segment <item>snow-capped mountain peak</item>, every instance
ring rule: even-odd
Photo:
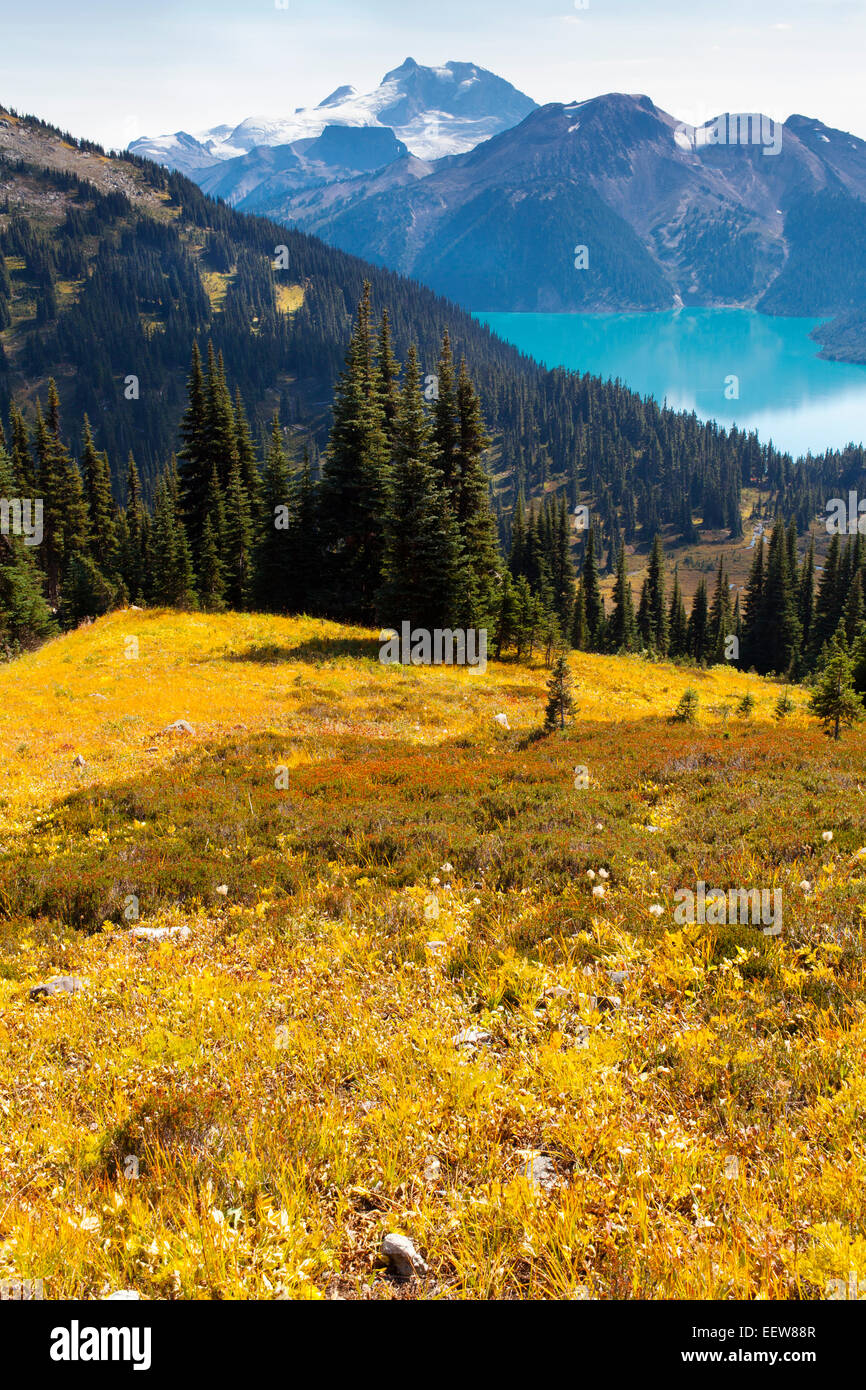
[[[221,161],[239,157],[259,147],[282,146],[321,135],[327,125],[390,128],[414,155],[426,160],[461,153],[521,122],[537,104],[496,75],[472,63],[449,62],[440,67],[424,67],[409,57],[398,67],[387,73],[376,90],[362,95],[349,85],[340,86],[315,107],[298,108],[287,117],[248,117],[233,127],[224,124],[193,135],[187,133],[141,138],[131,143],[129,150],[192,175]]]

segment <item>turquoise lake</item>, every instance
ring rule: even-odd
[[[475,313],[475,317],[512,344],[549,367],[565,367],[612,379],[673,408],[696,412],[699,417],[758,431],[760,439],[796,455],[862,442],[866,436],[866,367],[825,361],[818,357],[819,346],[808,334],[822,320],[811,318],[773,318],[746,309],[685,309],[658,313],[584,314]],[[725,397],[737,388],[739,398]],[[727,379],[738,377],[738,387]]]

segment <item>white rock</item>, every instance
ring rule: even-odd
[[[455,1046],[463,1046],[484,1045],[492,1040],[492,1035],[485,1030],[477,1027],[471,1027],[461,1031],[451,1040]]]
[[[65,993],[77,994],[83,992],[90,982],[80,977],[69,976],[65,977],[55,977],[30,988],[30,998],[34,999],[43,996],[53,996]]]
[[[423,1177],[427,1183],[432,1183],[438,1180],[441,1175],[441,1164],[439,1159],[434,1156],[429,1156],[425,1163],[423,1171]]]
[[[85,761],[82,755],[78,754],[73,760],[73,766],[78,767],[85,767]]]
[[[102,1301],[140,1301],[140,1295],[138,1292],[130,1290],[120,1290],[108,1296]]]
[[[558,1179],[555,1167],[550,1158],[543,1154],[536,1152],[530,1152],[525,1156],[525,1160],[522,1166],[522,1173],[536,1189],[547,1190],[556,1184]]]
[[[130,935],[137,939],[157,942],[172,939],[184,941],[190,938],[192,934],[191,929],[185,925],[169,927],[156,927],[141,925],[131,929]]]
[[[167,726],[164,732],[169,733],[173,732],[187,734],[193,734],[195,731],[191,724],[187,720],[180,719]]]
[[[423,1276],[428,1273],[428,1266],[409,1238],[398,1233],[389,1233],[384,1238],[382,1244],[382,1253],[386,1258],[396,1274],[402,1278],[410,1278],[416,1275]]]
[[[628,970],[608,970],[608,976],[611,982],[616,985],[623,984],[628,977]]]
[[[510,726],[506,714],[501,712],[494,715],[494,721],[501,727],[506,730],[510,730]]]

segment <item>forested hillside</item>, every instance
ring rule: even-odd
[[[520,489],[528,496],[553,484],[565,489],[571,505],[588,493],[595,499],[607,540],[616,548],[617,520],[629,542],[640,524],[650,539],[659,523],[688,529],[686,512],[699,514],[704,528],[738,528],[740,487],[758,483],[804,528],[829,480],[845,482],[863,471],[863,452],[812,463],[807,474],[754,438],[660,408],[618,385],[535,365],[454,306],[412,282],[327,247],[318,240],[212,202],[190,181],[143,160],[111,157],[39,123],[5,114],[0,138],[0,411],[16,399],[32,420],[35,396],[55,377],[74,455],[81,455],[83,416],[89,416],[97,447],[107,451],[114,485],[121,495],[128,454],[134,452],[146,497],[152,497],[157,474],[175,449],[192,341],[212,341],[244,403],[255,439],[269,432],[274,411],[308,443],[314,471],[329,428],[332,393],[365,277],[371,282],[373,303],[389,308],[395,353],[404,361],[410,342],[417,344],[422,379],[434,374],[443,330],[448,328],[455,357],[465,356],[494,442],[488,458],[501,534]]]
[[[43,498],[45,539],[34,554],[20,537],[8,536],[0,570],[0,637],[7,652],[125,601],[315,612],[339,619],[489,627],[498,652],[551,651],[565,640],[582,650],[645,650],[700,661],[724,661],[727,636],[743,641],[742,661],[763,671],[802,673],[820,664],[841,623],[847,644],[859,643],[863,600],[863,538],[829,554],[818,584],[814,553],[798,556],[797,541],[832,497],[859,485],[865,475],[862,447],[795,463],[755,437],[659,407],[614,383],[539,367],[423,287],[332,250],[314,239],[211,202],[188,180],[142,161],[114,158],[41,125],[9,115],[0,131],[6,143],[0,206],[0,339],[5,427],[0,442],[1,495]],[[732,606],[724,561],[719,564],[712,603],[702,580],[688,614],[677,585],[666,595],[661,547],[740,538],[745,487],[760,497],[764,515],[777,518],[765,567],[762,541],[743,601]],[[637,546],[653,552],[638,604],[632,595],[624,557]],[[616,575],[610,612],[599,594],[602,575]],[[589,530],[574,529],[569,512],[584,507]]]

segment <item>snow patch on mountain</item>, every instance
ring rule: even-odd
[[[537,105],[504,80],[473,64],[450,62],[440,67],[423,67],[410,58],[387,74],[376,90],[363,95],[347,84],[336,89],[315,107],[300,108],[285,118],[248,117],[235,126],[222,125],[191,135],[185,132],[137,139],[128,146],[132,152],[189,173],[243,155],[261,146],[278,146],[320,136],[328,125],[388,127],[418,158],[431,160],[464,152],[519,123]]]

